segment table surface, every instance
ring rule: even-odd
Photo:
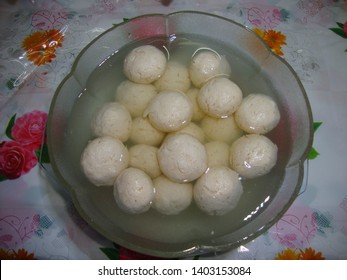
[[[264,234],[238,248],[220,254],[199,256],[200,259],[269,259],[304,258],[347,259],[347,174],[346,170],[347,138],[347,0],[312,0],[210,1],[206,0],[192,1],[177,0],[169,1],[150,0],[146,1],[102,0],[75,1],[69,0],[43,1],[38,0],[26,1],[7,0],[0,2],[0,191],[0,258],[73,259],[141,259],[152,258],[127,250],[107,240],[86,224],[76,211],[69,197],[61,186],[56,187],[37,162],[49,106],[56,87],[69,72],[73,61],[86,44],[106,30],[125,19],[149,13],[168,13],[181,10],[197,10],[219,15],[233,20],[253,29],[257,28],[265,32],[274,31],[285,36],[278,46],[279,53],[295,70],[302,82],[311,104],[315,125],[314,142],[307,165],[307,173],[302,191],[284,216]],[[34,41],[52,37],[56,43],[40,52],[33,51]]]

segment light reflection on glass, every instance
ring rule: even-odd
[[[238,252],[249,252],[249,249],[244,246],[240,245],[242,246],[238,247]]]
[[[255,210],[251,211],[251,213],[246,216],[243,220],[246,221],[253,217],[259,210],[259,209],[263,208],[265,204],[269,201],[270,197],[271,196],[267,196],[264,200],[265,201],[261,202],[259,206],[257,206]]]

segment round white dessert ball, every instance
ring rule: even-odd
[[[227,117],[234,113],[240,105],[242,101],[243,95],[241,90],[238,85],[233,82],[227,78],[223,77],[218,77],[210,80],[201,88],[199,93],[197,97],[197,101],[202,111],[210,116],[214,117],[219,118]]]
[[[176,132],[172,132],[167,135],[168,136],[169,136],[180,133],[185,133],[190,135],[194,137],[202,143],[206,142],[205,141],[205,135],[203,130],[196,124],[192,122],[187,125],[187,126],[180,130]]]
[[[137,83],[149,84],[159,79],[166,69],[167,61],[166,57],[162,51],[155,47],[151,45],[144,45],[131,50],[125,58],[123,67],[123,71],[126,77],[130,80]]]
[[[129,150],[129,166],[143,170],[145,173],[149,175],[152,179],[158,177],[161,173],[157,157],[158,148],[156,147],[144,144],[133,145]]]
[[[192,82],[196,87],[200,88],[205,83],[212,78],[219,76],[229,76],[231,72],[229,63],[226,58],[213,51],[207,50],[201,50],[196,53],[192,58],[189,66],[189,70],[190,78]]]
[[[199,93],[200,89],[199,89],[195,87],[191,87],[191,88],[187,90],[186,95],[188,96],[192,103],[193,107],[193,112],[192,121],[196,121],[197,122],[199,121],[206,115],[200,108],[197,101],[197,97]]]
[[[155,146],[159,146],[162,142],[165,136],[165,133],[153,127],[148,118],[136,117],[138,118],[133,119],[132,126],[132,128],[130,136],[130,141],[136,144],[145,144]]]
[[[238,126],[243,130],[248,133],[255,134],[264,134],[270,131],[278,125],[280,118],[280,113],[277,105],[275,101],[270,97],[266,95],[262,94],[250,94],[244,98],[241,104],[235,113],[235,120]]]
[[[141,116],[148,105],[151,99],[156,96],[157,92],[156,88],[151,84],[140,84],[129,81],[130,80],[125,80],[118,86],[116,92],[115,96],[115,100],[124,105],[128,110],[130,114],[133,118]]]
[[[165,138],[165,139],[158,152],[158,157],[159,165],[162,171],[162,173],[175,182],[183,183],[186,182],[190,182],[201,176],[207,170],[207,154],[204,145],[191,135],[181,133]]]
[[[231,145],[230,150],[230,166],[237,172],[242,176],[249,179],[258,177],[266,174],[270,172],[275,165],[277,160],[277,154],[278,148],[270,139],[263,135],[249,134],[243,136],[238,139]]]
[[[210,215],[224,215],[236,207],[240,199],[243,192],[243,188],[238,175],[235,171],[225,166],[213,166],[197,180],[194,186],[194,199],[197,206],[203,211]]]
[[[93,114],[91,122],[91,129],[94,134],[99,137],[104,136],[111,136],[119,139],[124,143],[129,137],[131,132],[132,124],[132,119],[130,114],[126,108],[121,104],[117,102],[108,102],[102,106]]]
[[[230,144],[244,134],[244,133],[237,125],[234,119],[233,115],[227,118],[217,118],[206,116],[202,119],[201,123],[201,127],[205,134],[207,139],[211,141],[222,141]]]
[[[167,64],[166,70],[163,74],[154,84],[158,91],[169,90],[175,90],[183,92],[185,92],[189,89],[191,84],[188,69],[186,66],[178,62],[173,61],[169,61]]]
[[[184,210],[191,204],[193,197],[193,185],[190,183],[180,183],[174,182],[170,180],[165,176],[161,175],[153,180],[155,191],[155,195],[152,206],[155,209],[159,212],[166,215],[176,215]]]
[[[128,151],[122,142],[118,139],[108,136],[96,138],[89,142],[83,151],[80,160],[81,168],[88,180],[96,186],[112,186],[117,177],[121,171],[128,167],[129,159]]]
[[[213,141],[205,144],[205,148],[207,153],[208,161],[208,167],[217,166],[229,166],[229,160],[230,146],[224,142],[220,141]]]
[[[148,116],[151,123],[154,127],[163,132],[171,132],[176,131],[181,129],[189,124],[192,118],[193,113],[193,109],[192,104],[189,98],[183,93],[176,91],[170,90],[172,91],[164,91],[160,92],[157,96],[152,99],[144,113],[144,117]]]
[[[130,167],[123,170],[119,175],[114,183],[113,194],[117,204],[123,211],[133,214],[139,214],[147,211],[151,206],[152,202],[154,198],[154,188],[152,180],[145,172],[136,168]]]

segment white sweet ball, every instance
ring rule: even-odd
[[[199,121],[206,115],[200,108],[197,101],[197,97],[199,93],[200,89],[199,89],[195,87],[191,87],[191,88],[187,90],[186,95],[188,96],[192,103],[193,107],[193,112],[192,121],[196,121],[197,122]]]
[[[94,113],[91,122],[91,129],[94,134],[99,137],[104,136],[111,136],[119,139],[123,142],[129,138],[131,131],[132,123],[132,119],[130,114],[126,108],[121,104],[117,102],[110,102],[106,103]]]
[[[163,74],[154,84],[158,91],[169,90],[174,90],[178,91],[185,92],[189,89],[191,84],[188,70],[186,66],[180,63],[173,61],[169,61],[166,68],[165,72]]]
[[[189,98],[183,93],[175,91],[161,91],[157,96],[152,99],[144,113],[144,117],[148,116],[149,119],[152,125],[159,130],[165,132],[169,132],[176,131],[181,129],[189,124],[192,118],[193,113],[193,109],[192,104]]]
[[[152,202],[154,198],[154,188],[153,183],[151,179],[146,173],[139,169],[130,167],[121,172],[114,183],[113,194],[117,204],[123,211],[133,214],[137,214],[145,212],[151,207]]]
[[[137,144],[139,145],[132,146],[129,150],[129,166],[143,170],[145,173],[149,175],[152,179],[158,177],[161,173],[157,157],[158,148],[156,147],[144,144]]]
[[[253,134],[248,134],[238,139],[231,145],[230,152],[230,166],[237,172],[245,178],[255,178],[267,174],[275,166],[277,159],[277,146],[268,138],[266,136]]]
[[[117,177],[121,171],[128,167],[129,159],[128,151],[122,142],[118,139],[108,136],[96,138],[94,140],[90,141],[84,149],[80,159],[81,168],[88,180],[96,186],[112,186]]]
[[[155,47],[150,45],[143,45],[132,50],[125,58],[123,67],[123,71],[126,77],[130,80],[137,83],[149,84],[159,79],[166,69],[167,61],[166,57],[162,51]]]
[[[124,105],[128,110],[130,114],[133,118],[141,116],[148,105],[151,99],[156,96],[157,92],[156,88],[151,84],[140,84],[129,81],[130,80],[125,80],[118,86],[116,92],[115,96],[115,100]]]
[[[204,145],[200,143],[197,139],[192,136],[187,134],[180,133],[166,138],[159,149],[158,154],[159,165],[164,175],[175,182],[183,183],[186,182],[190,182],[196,179],[206,171],[207,167],[207,154]]]
[[[218,118],[222,117],[227,117],[233,114],[237,109],[240,105],[243,97],[242,92],[238,85],[233,82],[227,78],[223,77],[218,77],[210,80],[201,88],[199,93],[197,97],[197,101],[202,111],[211,116]]]
[[[203,130],[196,124],[192,122],[182,129],[178,131],[169,133],[168,136],[169,136],[180,133],[185,133],[190,135],[194,137],[202,143],[206,142],[205,141],[205,135]]]
[[[145,118],[139,117],[134,119],[133,118],[132,127],[132,128],[130,136],[130,141],[136,144],[145,144],[155,146],[159,146],[162,142],[166,134],[152,126],[152,125],[148,119],[149,118]]]
[[[189,72],[191,80],[194,85],[199,88],[205,83],[212,78],[219,76],[229,76],[231,72],[229,63],[225,57],[220,55],[213,51],[206,50],[202,51],[198,51],[191,60],[189,68]]]
[[[233,115],[227,118],[219,118],[219,119],[212,117],[206,116],[202,119],[201,123],[201,127],[205,134],[207,139],[211,141],[222,141],[230,144],[241,136],[243,135],[243,131],[237,126],[235,121]]]
[[[243,188],[237,173],[231,169],[225,166],[215,166],[209,168],[207,172],[202,175],[196,182],[194,186],[194,198],[195,202],[200,209],[210,215],[224,215],[236,207],[240,199],[243,192]]]
[[[205,148],[207,153],[208,161],[208,165],[209,167],[216,166],[229,166],[229,160],[230,146],[224,142],[218,141],[213,141],[205,144]]]
[[[159,212],[166,215],[176,215],[184,210],[191,204],[193,197],[193,185],[190,183],[180,183],[174,182],[170,180],[165,176],[161,175],[153,180],[155,191],[155,195],[152,206],[155,209]]]
[[[235,120],[238,126],[243,130],[248,133],[257,134],[264,134],[270,131],[278,125],[280,118],[280,113],[277,105],[275,101],[270,97],[266,95],[262,94],[250,94],[244,98],[241,104],[235,113]]]

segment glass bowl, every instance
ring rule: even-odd
[[[310,105],[304,89],[298,77],[286,61],[273,53],[258,35],[252,31],[237,23],[219,16],[200,12],[183,11],[166,15],[158,14],[141,16],[124,22],[108,30],[89,44],[78,56],[69,75],[64,79],[57,89],[50,107],[47,129],[48,151],[52,168],[59,183],[67,189],[77,209],[86,222],[108,239],[120,245],[138,252],[159,257],[176,258],[222,251],[237,247],[253,239],[266,231],[282,216],[296,198],[302,185],[304,174],[304,163],[312,144],[313,134],[313,125]],[[257,91],[267,91],[277,101],[281,114],[280,124],[267,135],[278,147],[278,160],[276,166],[268,175],[245,182],[244,193],[237,208],[224,216],[210,216],[199,211],[194,203],[181,214],[170,216],[163,215],[152,209],[143,214],[133,215],[122,212],[117,206],[112,195],[112,187],[95,187],[89,182],[81,171],[79,159],[83,149],[91,137],[89,125],[92,112],[103,103],[111,100],[116,87],[125,78],[121,72],[113,72],[113,68],[121,63],[125,53],[136,46],[147,43],[164,47],[169,54],[172,48],[186,45],[198,47],[212,47],[225,54],[231,64],[232,72],[231,78],[239,85],[245,94]]]

